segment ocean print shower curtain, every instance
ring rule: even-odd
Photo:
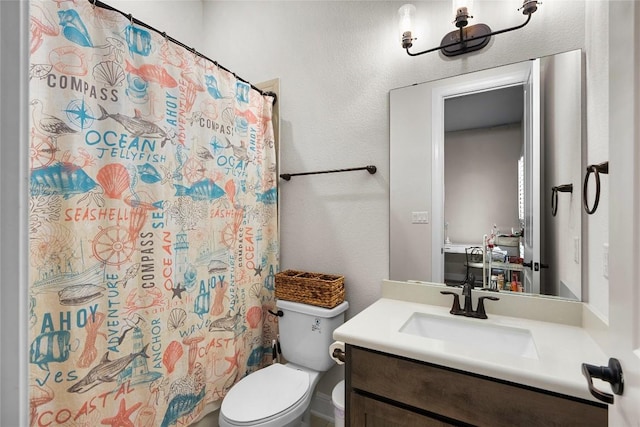
[[[30,1],[31,37],[30,91],[29,284],[29,395],[32,426],[187,426],[200,416],[206,404],[219,402],[234,382],[260,367],[271,355],[271,340],[275,337],[276,319],[266,311],[274,307],[274,276],[278,269],[276,162],[271,118],[273,97],[263,95],[225,70],[113,11],[82,1]]]

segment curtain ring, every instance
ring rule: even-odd
[[[96,10],[95,9],[96,5],[96,1],[98,0],[93,0],[92,3],[92,9]]]
[[[131,26],[134,26],[134,21],[133,17],[131,13],[129,13],[128,16],[130,23]]]
[[[165,43],[165,45],[168,41],[167,35],[166,32],[162,32],[161,34],[164,39]]]
[[[198,56],[198,54],[195,47],[191,47],[193,48],[191,50],[194,56],[194,61],[196,61]]]

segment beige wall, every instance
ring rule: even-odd
[[[519,225],[518,212],[518,163],[522,150],[522,129],[520,124],[445,133],[444,153],[445,171],[445,199],[444,220],[449,223],[448,234],[452,243],[472,243],[481,245],[483,234],[489,234],[494,224],[498,225],[501,230],[518,229]]]

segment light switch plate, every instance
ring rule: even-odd
[[[428,211],[416,211],[412,212],[412,223],[415,224],[428,224],[429,222],[429,215]]]

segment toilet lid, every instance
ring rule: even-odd
[[[223,400],[221,410],[226,418],[241,423],[246,423],[259,420],[273,416],[289,408],[305,396],[309,386],[309,377],[308,373],[279,364],[274,364],[251,374],[244,378],[232,387]]]

